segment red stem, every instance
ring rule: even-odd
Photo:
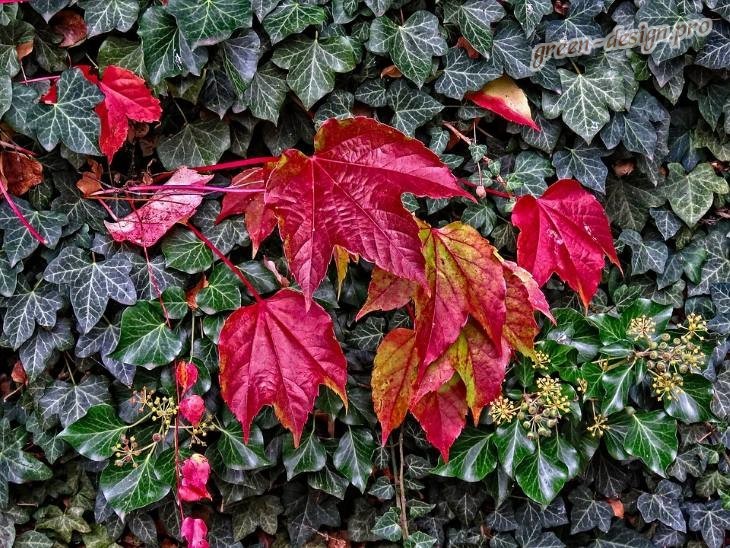
[[[60,79],[60,75],[49,75],[45,76],[28,79],[21,80],[17,83],[24,84],[28,84],[48,81]]]
[[[192,167],[191,169],[201,173],[208,173],[265,164],[271,162],[279,161],[279,157],[270,156],[268,157],[257,157],[220,163],[209,166],[202,166]],[[152,179],[156,182],[169,176],[174,172],[168,171],[154,175]]]
[[[10,142],[0,141],[0,146],[14,150],[33,157],[38,155],[34,152],[25,148]]]
[[[502,191],[488,187],[476,184],[471,181],[467,179],[460,179],[461,183],[474,188],[481,186],[485,193],[488,194],[507,199],[513,198],[515,196],[508,192]]]
[[[25,217],[13,200],[5,186],[4,180],[0,179],[0,191],[7,202],[12,211],[21,223],[37,241],[44,245],[47,245],[46,240],[39,234]]]
[[[191,191],[190,194],[205,194],[218,192],[236,194],[251,194],[263,192],[261,189],[248,189],[244,187],[220,187],[190,184],[191,185],[138,185],[126,187],[101,190],[92,193],[89,197],[94,197],[111,194],[116,194],[122,192],[130,192],[143,193],[148,192],[153,193],[159,191],[175,191],[175,194],[181,194],[181,191]]]
[[[263,300],[261,296],[258,292],[237,266],[232,263],[217,247],[192,224],[188,223],[186,225],[196,237],[202,241],[236,276],[240,279],[256,301],[256,302],[260,302]]]
[[[174,433],[174,457],[176,492],[175,498],[180,515],[180,525],[182,528],[182,524],[185,518],[182,502],[179,497],[180,477],[179,450],[179,439],[178,435],[179,421],[179,409],[175,416]],[[175,370],[174,372],[175,365],[173,365],[173,376],[175,377],[176,393],[177,399],[175,404],[179,405],[181,398],[181,394],[179,385],[177,381],[177,375]]]

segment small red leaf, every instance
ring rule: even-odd
[[[185,517],[182,523],[181,530],[181,534],[186,541],[189,548],[209,548],[209,544],[206,538],[208,530],[205,522],[201,519]]]
[[[202,201],[202,196],[198,191],[185,193],[184,189],[178,188],[187,185],[204,185],[213,178],[213,175],[202,175],[183,166],[176,171],[165,186],[171,186],[171,191],[163,190],[156,192],[149,201],[142,206],[115,223],[105,222],[106,227],[114,240],[118,242],[128,241],[143,247],[149,247],[155,244],[177,223],[186,221],[196,210]]]
[[[411,406],[411,412],[424,429],[428,441],[439,450],[444,461],[448,461],[450,447],[459,436],[466,424],[467,405],[465,400],[466,396],[466,388],[458,375],[454,375],[451,380],[435,391],[427,393]]]
[[[195,364],[188,362],[184,362],[180,361],[175,367],[175,375],[176,381],[180,394],[184,394],[197,382],[198,376],[198,370]]]
[[[74,10],[68,9],[64,9],[58,13],[51,19],[50,24],[52,32],[62,37],[62,41],[57,45],[62,48],[67,48],[77,45],[87,37],[87,27],[83,16]]]
[[[14,151],[2,151],[0,154],[0,184],[5,184],[8,191],[15,196],[21,196],[43,181],[43,168],[42,164],[33,158],[25,154]]]
[[[376,311],[387,311],[396,309],[405,306],[413,296],[417,285],[413,282],[409,280],[395,276],[386,271],[376,267],[373,271],[368,289],[368,295],[365,303],[356,316],[356,320],[360,319],[368,313]]]
[[[181,479],[178,491],[178,496],[182,501],[189,502],[196,502],[205,499],[211,499],[211,496],[207,489],[207,484],[210,473],[210,466],[207,458],[199,454],[195,454],[183,462],[181,469]]]
[[[332,319],[318,304],[313,303],[307,312],[303,294],[285,288],[272,297],[238,309],[228,317],[221,331],[219,341],[221,395],[242,425],[245,438],[247,442],[252,420],[265,405],[272,405],[281,423],[293,433],[297,445],[321,384],[325,384],[346,402],[345,384],[347,379],[346,360],[335,337]]]
[[[593,195],[582,187],[578,181],[571,179],[563,179],[554,184],[538,199],[528,195],[519,198],[513,210],[512,222],[521,230],[517,241],[518,264],[531,272],[537,284],[543,285],[554,272],[579,294],[583,304],[587,307],[600,282],[605,256],[616,265],[620,267],[614,246],[609,223],[603,208]]]
[[[528,126],[539,132],[541,128],[533,121],[527,97],[522,90],[509,76],[503,76],[486,84],[481,90],[469,93],[465,96],[479,106],[495,113],[509,121],[518,124]]]
[[[403,206],[401,199],[403,193],[440,198],[459,196],[474,199],[461,188],[447,166],[420,142],[370,118],[358,117],[345,120],[331,119],[324,123],[315,137],[315,152],[310,158],[297,150],[286,150],[268,179],[265,197],[266,206],[273,209],[277,217],[287,259],[292,273],[302,289],[308,304],[326,273],[336,244],[394,274],[421,283],[425,283],[424,265],[417,225],[412,216]]]
[[[233,178],[230,187],[246,189],[259,192],[245,193],[226,193],[223,198],[220,212],[217,218],[217,223],[233,215],[243,214],[246,227],[252,242],[252,254],[255,256],[263,240],[270,235],[276,226],[276,219],[272,210],[264,205],[264,194],[266,181],[270,171],[265,168],[255,168],[244,171]]]
[[[205,411],[205,406],[203,398],[198,395],[191,395],[182,400],[179,405],[179,412],[188,422],[194,426],[198,425]]]

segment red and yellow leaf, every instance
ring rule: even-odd
[[[179,188],[188,185],[204,185],[214,177],[210,175],[202,175],[188,168],[182,167],[176,171],[166,184],[172,189],[158,191],[142,206],[116,222],[104,222],[113,240],[120,242],[127,241],[145,247],[149,247],[155,244],[177,223],[186,221],[196,210],[202,201],[202,196],[198,191],[186,193]]]
[[[471,198],[459,185],[447,166],[420,142],[370,118],[358,117],[345,120],[331,119],[324,123],[315,137],[315,152],[311,157],[292,149],[285,151],[268,179],[265,197],[266,206],[272,208],[276,214],[290,270],[302,289],[309,305],[314,292],[324,277],[334,249],[338,245],[396,275],[421,283],[426,281],[417,224],[412,215],[402,206],[401,197],[403,193],[440,198],[459,196]]]
[[[413,330],[402,328],[396,328],[388,333],[383,339],[378,348],[374,362],[374,366],[371,379],[373,404],[377,416],[382,428],[382,443],[385,444],[391,432],[401,424],[406,416],[413,393],[420,361],[415,344],[415,334]]]
[[[221,331],[219,341],[220,379],[222,397],[242,425],[245,438],[247,442],[252,420],[264,406],[271,405],[282,424],[292,432],[297,446],[309,414],[313,407],[320,385],[324,384],[335,392],[346,402],[345,386],[347,377],[345,357],[335,337],[331,317],[315,302],[307,311],[304,297],[301,293],[285,288],[272,297],[238,309],[228,317]]]
[[[428,283],[426,287],[417,288],[415,297],[417,345],[423,353],[423,364],[427,365],[443,354],[459,335],[469,316],[485,329],[493,341],[500,343],[506,315],[506,287],[501,259],[497,255],[495,248],[472,227],[456,221],[440,229],[436,229],[426,226],[421,231]]]
[[[534,316],[535,311],[539,310],[554,322],[544,295],[535,281],[527,271],[510,261],[504,261],[504,274],[507,285],[506,304],[507,312],[504,330],[504,337],[512,348],[528,356],[534,357],[534,338],[539,332],[539,328]]]
[[[386,271],[376,267],[373,271],[368,289],[368,295],[365,303],[358,313],[356,319],[358,320],[367,314],[374,311],[388,311],[403,307],[411,300],[416,290],[417,284],[409,280],[393,275]]]
[[[465,96],[479,106],[495,113],[507,120],[514,123],[528,126],[535,130],[540,131],[539,126],[533,121],[527,97],[520,87],[507,75],[503,76],[486,84],[481,90],[469,93]]]
[[[543,285],[554,272],[579,294],[583,304],[587,307],[599,284],[604,263],[604,254],[613,263],[620,267],[614,246],[609,223],[603,208],[593,195],[582,187],[578,181],[571,179],[564,179],[553,184],[539,199],[528,195],[519,198],[513,210],[512,221],[520,230],[517,245],[518,263],[530,272],[538,284]]]

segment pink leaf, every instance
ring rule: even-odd
[[[114,223],[104,222],[114,240],[118,242],[128,241],[146,248],[155,244],[177,223],[186,221],[196,210],[202,201],[202,196],[199,191],[191,191],[187,193],[181,187],[188,185],[204,185],[213,178],[213,175],[202,175],[183,166],[175,172],[165,186],[172,187],[170,191],[162,190],[154,194],[148,202],[119,221]]]
[[[197,395],[191,395],[182,400],[179,405],[179,412],[186,420],[194,426],[198,425],[205,411],[205,406],[203,398]]]
[[[182,535],[187,542],[189,548],[209,548],[209,544],[206,539],[207,533],[207,527],[204,521],[201,519],[186,517],[183,521],[181,529]]]
[[[207,489],[207,483],[210,473],[210,466],[206,457],[199,454],[195,454],[182,464],[181,471],[181,481],[178,490],[178,496],[182,501],[189,502],[195,502],[204,499],[210,499],[211,496]]]

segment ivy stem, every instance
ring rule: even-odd
[[[0,178],[0,192],[7,202],[10,208],[19,221],[37,241],[44,245],[48,245],[46,241],[36,230],[25,217],[11,197],[6,187],[5,181]]]
[[[262,297],[251,283],[236,265],[219,249],[198,229],[189,222],[185,226],[190,229],[193,234],[211,250],[242,282],[257,303],[263,301]]]
[[[511,193],[504,191],[497,190],[490,187],[482,186],[472,182],[467,179],[462,178],[458,181],[466,185],[474,188],[481,187],[486,194],[488,194],[507,199],[513,198],[514,197]]]
[[[401,427],[399,431],[399,438],[398,442],[399,448],[399,488],[401,504],[401,514],[400,518],[403,537],[404,541],[409,537],[408,526],[407,507],[404,483],[404,465],[403,428]]]
[[[454,125],[445,121],[441,124],[450,131],[462,141],[470,146],[474,141],[457,129]],[[489,194],[507,198],[511,198],[512,194],[505,193],[505,195],[499,194],[495,194],[496,191],[491,191],[486,187],[481,187]],[[506,186],[506,183],[499,173],[495,178],[502,185]],[[488,167],[492,162],[492,160],[485,156],[481,159]],[[474,187],[473,183],[467,183]]]

